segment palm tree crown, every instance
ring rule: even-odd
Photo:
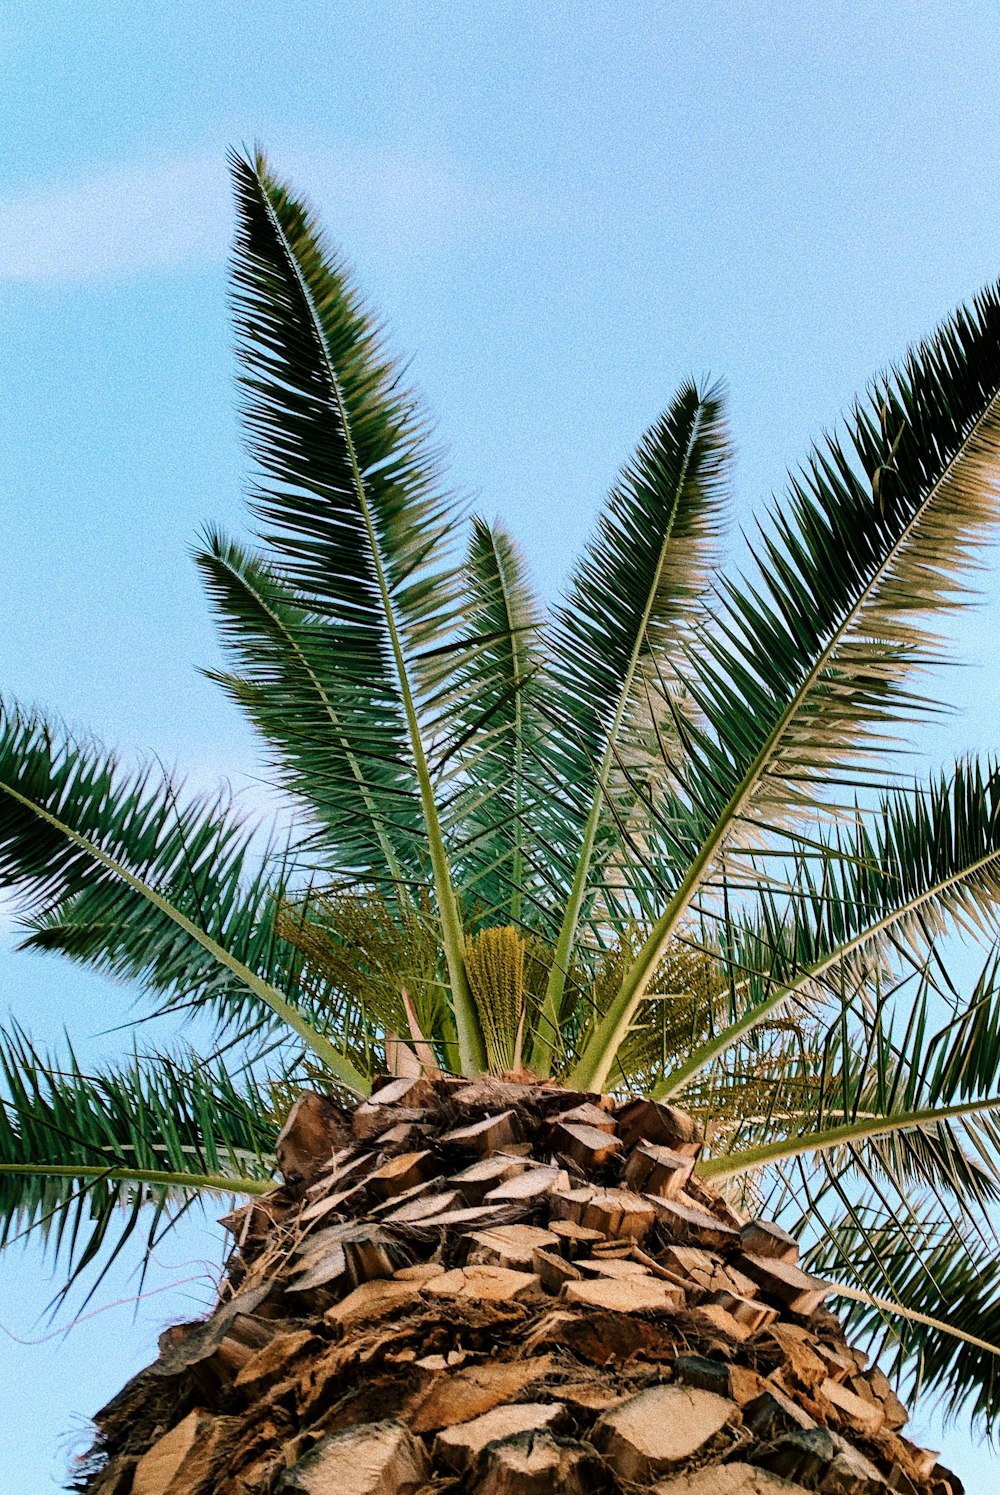
[[[1000,1005],[992,946],[1000,897],[1000,771],[965,759],[924,784],[904,779],[890,750],[898,724],[927,714],[919,673],[940,657],[935,628],[967,596],[964,578],[994,517],[1000,476],[1000,288],[990,288],[879,381],[793,476],[787,494],[764,518],[741,572],[719,570],[731,472],[721,387],[685,383],[619,475],[561,601],[546,615],[506,530],[472,517],[464,556],[455,560],[461,505],[443,483],[427,420],[344,267],[303,205],[258,156],[236,155],[233,296],[245,421],[255,470],[252,545],[207,530],[196,557],[231,660],[218,682],[251,719],[294,812],[288,837],[267,847],[224,797],[191,797],[155,767],[132,770],[38,714],[5,707],[0,731],[0,884],[19,897],[26,946],[58,952],[137,985],[151,1013],[208,1014],[229,1062],[177,1048],[96,1073],[38,1052],[19,1028],[0,1033],[0,1208],[4,1237],[37,1228],[67,1257],[69,1277],[117,1249],[149,1211],[153,1234],[197,1194],[267,1191],[283,1108],[303,1082],[363,1098],[377,1074],[528,1072],[583,1088],[679,1097],[709,1125],[702,1172],[775,1213],[920,1378],[992,1420],[999,1410],[1000,1292],[990,1211],[1000,1192]],[[982,973],[969,989],[947,973],[956,931],[986,945]]]

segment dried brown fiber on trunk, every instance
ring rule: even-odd
[[[571,1093],[555,1085],[423,1078],[386,1082],[349,1117],[322,1097],[299,1100],[282,1137],[285,1183],[224,1221],[235,1238],[220,1304],[208,1322],[175,1327],[162,1336],[160,1357],[97,1416],[98,1440],[76,1487],[90,1495],[519,1495],[635,1495],[799,1495],[806,1490],[839,1495],[963,1495],[960,1481],[900,1433],[906,1414],[886,1378],[847,1344],[839,1321],[824,1304],[832,1289],[798,1267],[796,1242],[771,1222],[745,1221],[689,1170],[701,1141],[695,1121],[672,1107]]]

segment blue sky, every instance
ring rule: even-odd
[[[0,4],[0,451],[5,542],[0,553],[3,691],[47,706],[131,753],[150,748],[205,783],[227,773],[252,803],[261,801],[250,737],[197,668],[218,658],[188,550],[205,520],[239,528],[245,472],[238,445],[223,262],[231,223],[223,159],[227,146],[259,139],[315,201],[389,323],[440,423],[456,483],[522,535],[546,591],[555,590],[616,468],[683,376],[711,372],[729,381],[743,521],[873,373],[1000,270],[1000,140],[995,109],[1000,43],[995,2],[692,0],[605,4],[598,0],[367,0],[123,3]],[[155,1352],[156,1331],[203,1299],[214,1239],[192,1229],[165,1247],[152,1277],[160,1295],[108,1309],[63,1338],[32,1346],[50,1288],[34,1254],[9,1253],[0,1267],[0,1441],[10,1490],[32,1495],[54,1489],[82,1420]],[[100,1034],[132,1013],[129,992],[8,948],[0,952],[0,1005],[52,1042],[66,1024],[86,1054],[109,1053],[124,1040]],[[995,747],[1000,704],[995,648],[1000,589],[988,571],[986,609],[957,628],[972,668],[947,683],[962,710],[928,742],[932,754]],[[1000,1464],[922,1412],[916,1429],[980,1490]],[[122,1271],[100,1301],[133,1292]]]

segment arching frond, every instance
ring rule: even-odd
[[[680,870],[677,885],[575,1077],[578,1084],[600,1084],[659,956],[727,848],[760,840],[761,829],[830,800],[831,785],[871,762],[900,711],[918,717],[925,709],[912,687],[914,673],[935,653],[933,623],[968,595],[964,578],[996,517],[1000,450],[1000,291],[992,287],[959,312],[853,409],[843,444],[832,438],[813,455],[754,555],[758,576],[723,584],[720,593],[721,616],[706,618],[683,675],[707,728],[686,733],[684,759],[673,766],[687,814],[672,826]]]
[[[338,630],[325,618],[309,611],[290,585],[260,559],[212,530],[197,558],[218,615],[225,642],[235,659],[236,673],[212,675],[252,719],[267,744],[283,781],[307,809],[313,831],[310,855],[340,875],[353,872],[402,890],[405,882],[418,882],[422,876],[418,786],[402,738],[391,750],[371,702],[344,670]]]
[[[130,974],[150,973],[154,986],[174,992],[181,977],[209,1001],[238,984],[257,1005],[269,1009],[319,1057],[340,1084],[360,1095],[368,1091],[367,1081],[258,968],[274,968],[272,910],[254,922],[269,891],[259,880],[250,884],[249,913],[241,878],[249,836],[237,818],[220,814],[220,805],[197,799],[181,804],[169,778],[148,768],[127,775],[114,758],[92,744],[78,743],[40,717],[4,709],[0,715],[0,886],[10,890],[39,922],[37,934],[44,943],[47,916],[57,915],[48,936],[66,941],[77,955]],[[256,957],[255,968],[241,957]]]
[[[343,694],[365,703],[364,753],[413,765],[464,1064],[477,1069],[484,1061],[483,1042],[463,965],[464,941],[418,707],[419,670],[413,652],[443,641],[454,620],[449,573],[441,564],[441,547],[456,516],[453,501],[437,490],[435,469],[424,448],[422,421],[382,351],[380,335],[340,263],[329,253],[310,213],[270,172],[262,156],[232,158],[239,222],[232,269],[246,422],[262,475],[255,502],[268,548],[307,606],[336,629]]]
[[[922,961],[930,947],[945,933],[971,935],[990,943],[997,935],[1000,900],[1000,773],[994,765],[963,761],[928,785],[895,788],[853,826],[812,844],[791,871],[787,893],[775,896],[751,863],[750,872],[758,881],[751,920],[731,920],[727,927],[727,967],[731,996],[726,1022],[669,1070],[655,1087],[660,1099],[681,1093],[695,1075],[758,1025],[794,1002],[843,989],[880,971],[889,976]]]
[[[69,1287],[93,1263],[106,1271],[136,1229],[147,1206],[153,1210],[147,1241],[152,1242],[169,1225],[172,1208],[207,1192],[218,1195],[263,1193],[272,1187],[273,1150],[277,1132],[254,1088],[238,1084],[218,1061],[205,1066],[192,1055],[135,1058],[126,1066],[85,1073],[70,1048],[58,1063],[40,1053],[19,1029],[0,1032],[0,1246],[33,1232],[41,1234],[53,1256],[66,1263]]]
[[[914,1390],[938,1397],[950,1417],[963,1410],[982,1420],[988,1434],[995,1429],[1000,1401],[1000,1263],[995,1242],[975,1235],[943,1218],[936,1200],[896,1205],[891,1214],[876,1204],[861,1203],[834,1215],[806,1259],[810,1268],[844,1284],[845,1324],[854,1339],[864,1342],[866,1334],[871,1351],[891,1374],[907,1377]]]
[[[459,703],[467,746],[458,771],[464,787],[454,810],[462,830],[452,853],[461,871],[460,890],[468,918],[498,924],[534,920],[553,901],[554,869],[535,828],[540,820],[550,820],[553,808],[539,784],[547,736],[542,714],[541,610],[528,582],[523,557],[503,527],[474,518],[464,574],[465,634],[470,647],[463,663]]]
[[[553,692],[552,766],[571,802],[582,808],[572,878],[556,943],[549,990],[542,1011],[532,1060],[545,1072],[551,1063],[559,1005],[579,920],[592,884],[592,860],[604,861],[610,846],[599,844],[603,826],[615,845],[615,824],[607,802],[630,714],[645,697],[657,668],[674,680],[682,641],[688,638],[713,562],[721,512],[728,485],[728,444],[721,390],[684,384],[661,419],[645,435],[634,458],[611,493],[594,538],[574,572],[564,604],[557,608],[550,648],[558,694]]]

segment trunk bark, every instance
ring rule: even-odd
[[[672,1106],[573,1093],[553,1084],[421,1078],[386,1082],[350,1114],[318,1094],[299,1098],[278,1147],[285,1183],[224,1220],[235,1240],[219,1305],[208,1321],[167,1330],[157,1360],[97,1416],[98,1441],[76,1487],[96,1495],[423,1495],[450,1489],[468,1495],[621,1495],[643,1489],[662,1495],[775,1495],[818,1490],[847,1495],[962,1495],[961,1482],[901,1434],[907,1414],[884,1376],[846,1342],[840,1320],[824,1304],[833,1289],[800,1269],[796,1242],[772,1222],[746,1220],[692,1172],[702,1139],[695,1121]]]

